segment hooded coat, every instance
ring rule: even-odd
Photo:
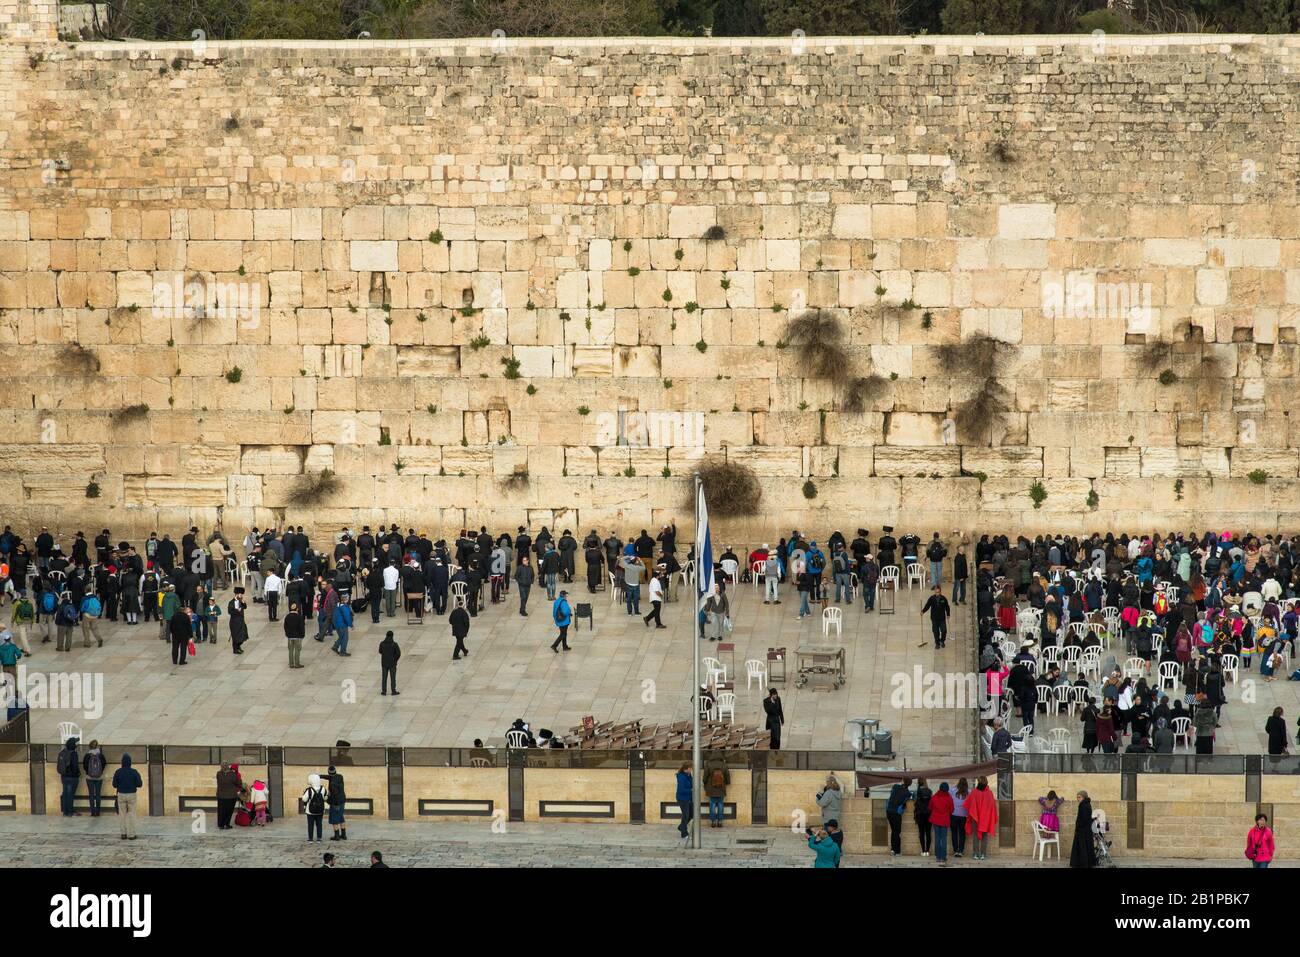
[[[111,784],[114,792],[121,794],[134,794],[143,786],[142,777],[132,766],[132,757],[128,754],[123,754],[121,765],[114,773]]]

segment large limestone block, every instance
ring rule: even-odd
[[[396,359],[398,374],[402,376],[427,377],[452,377],[458,375],[460,370],[460,349],[454,346],[398,346]]]
[[[56,442],[48,444],[0,444],[0,471],[12,474],[30,473],[45,474],[90,473],[101,471],[106,467],[102,446],[89,444],[61,444]]]
[[[708,206],[674,205],[669,212],[668,221],[668,235],[672,238],[701,238],[708,228],[716,224],[716,207]]]
[[[124,476],[124,501],[128,506],[147,507],[186,506],[210,506],[225,505],[228,497],[228,482],[225,476],[200,477],[146,476]]]
[[[908,412],[895,412],[887,417],[884,442],[892,446],[904,446],[927,447],[944,445],[944,416],[936,414],[920,414]]]
[[[751,467],[757,475],[794,478],[804,475],[804,457],[803,450],[799,448],[773,448],[748,446],[728,448],[727,453],[728,460]]]
[[[874,473],[879,476],[897,476],[921,479],[935,475],[944,476],[955,476],[961,473],[961,451],[957,446],[923,447],[901,447],[879,446],[874,451]]]
[[[298,446],[250,446],[242,447],[238,468],[239,472],[250,475],[295,475],[303,471],[303,448]]]
[[[1026,239],[1053,239],[1056,234],[1056,208],[1054,204],[1042,203],[1006,204],[998,207],[997,216],[997,234],[999,238],[1015,240]]]
[[[1043,475],[1043,449],[1038,447],[1003,447],[991,448],[966,447],[961,450],[961,466],[963,471],[970,474],[983,473],[988,477],[1039,476]]]
[[[394,272],[398,270],[398,243],[394,241],[366,241],[358,240],[350,243],[350,269],[359,272]]]

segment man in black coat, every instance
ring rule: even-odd
[[[380,611],[383,600],[384,591],[383,584],[383,569],[379,561],[371,561],[365,581],[367,597],[369,603],[372,623],[380,623]]]
[[[936,649],[944,649],[947,636],[947,622],[951,612],[950,604],[943,594],[940,586],[936,583],[932,589],[932,593],[925,603],[921,611],[922,616],[928,611],[931,617],[931,625]],[[928,643],[923,641],[921,647]]]
[[[242,654],[242,645],[247,641],[249,636],[245,619],[245,613],[246,607],[244,595],[245,591],[244,587],[235,587],[234,595],[227,608],[233,653],[237,655]]]
[[[459,605],[450,612],[449,623],[456,643],[453,653],[453,660],[459,660],[463,653],[467,658],[469,654],[464,642],[470,628],[470,617],[465,608]]]
[[[392,694],[397,696],[400,692],[396,689],[396,667],[401,655],[400,648],[394,638],[394,634],[391,630],[386,632],[385,638],[381,641],[378,648],[381,659],[381,695],[387,695],[391,683]]]
[[[771,733],[771,739],[770,746],[771,750],[780,750],[781,738],[781,729],[784,722],[784,716],[782,704],[776,689],[770,687],[768,696],[763,702],[763,706],[766,717],[765,724],[766,729]]]
[[[172,616],[168,625],[172,650],[172,660],[174,665],[185,665],[188,651],[188,644],[192,636],[191,610],[188,605],[183,604]]]

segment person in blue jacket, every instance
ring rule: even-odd
[[[349,600],[340,600],[333,610],[332,621],[337,637],[331,648],[341,656],[351,656],[347,649],[349,631],[353,624],[353,615]]]
[[[572,610],[567,598],[567,591],[561,590],[558,597],[553,604],[552,612],[555,625],[559,629],[557,637],[550,647],[552,651],[558,653],[560,646],[566,651],[571,650],[567,642],[567,631],[572,620]]]
[[[814,868],[838,868],[842,852],[837,842],[822,828],[808,831],[808,845],[815,853]]]
[[[680,813],[679,834],[684,839],[689,839],[690,835],[689,828],[694,816],[694,802],[692,768],[692,764],[688,762],[681,765],[676,775],[676,799]]]
[[[138,799],[138,792],[143,786],[141,775],[132,766],[132,760],[130,754],[123,754],[120,768],[115,771],[111,783],[116,796],[116,801],[121,829],[121,838],[127,840],[136,840],[134,817]]]

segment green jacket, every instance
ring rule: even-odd
[[[164,594],[161,608],[163,621],[169,621],[176,611],[180,609],[181,605],[179,596],[173,591]]]

